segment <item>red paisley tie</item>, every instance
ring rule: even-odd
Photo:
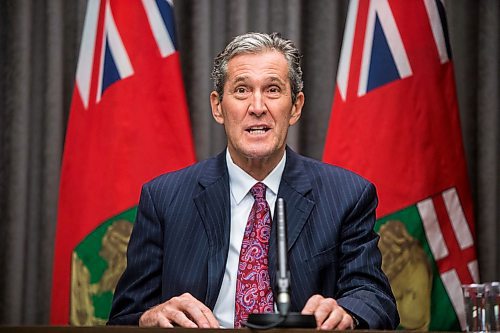
[[[252,187],[250,191],[255,200],[249,216],[245,231],[241,249],[237,276],[236,287],[235,316],[234,327],[239,328],[246,322],[250,313],[266,313],[273,312],[273,296],[270,281],[268,267],[268,257],[269,241],[271,230],[271,218],[269,206],[265,198],[266,188],[264,184],[259,182]]]

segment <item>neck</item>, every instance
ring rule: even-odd
[[[237,156],[229,150],[231,158],[235,164],[255,179],[261,181],[265,179],[278,164],[281,160],[285,152],[284,150],[281,152],[272,156],[261,158],[254,158],[250,157],[240,158],[234,158]]]

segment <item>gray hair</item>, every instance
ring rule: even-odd
[[[292,102],[295,103],[297,94],[302,91],[303,87],[302,72],[300,65],[301,58],[301,54],[292,41],[284,39],[277,33],[266,34],[253,32],[235,37],[226,47],[214,60],[214,64],[211,76],[214,84],[214,90],[219,94],[219,100],[222,100],[224,87],[227,77],[227,66],[229,61],[234,57],[241,54],[255,54],[269,50],[275,50],[283,54],[287,60],[289,77],[292,93]]]

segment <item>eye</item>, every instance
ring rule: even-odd
[[[272,97],[279,97],[281,94],[281,88],[278,86],[270,86],[266,91],[269,96]]]
[[[242,99],[247,98],[250,92],[247,86],[238,86],[234,88],[234,96],[239,99]]]

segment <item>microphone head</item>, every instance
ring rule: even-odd
[[[277,201],[276,206],[277,204],[277,220],[280,221],[284,221],[286,217],[286,213],[285,202],[283,198],[278,198]]]
[[[283,310],[286,312],[289,305],[289,284],[290,284],[288,267],[287,248],[287,233],[285,203],[284,198],[278,198],[276,203],[277,227],[277,250],[278,268],[276,273],[277,277],[277,286],[279,291],[278,294],[281,295],[278,299],[278,309]]]

